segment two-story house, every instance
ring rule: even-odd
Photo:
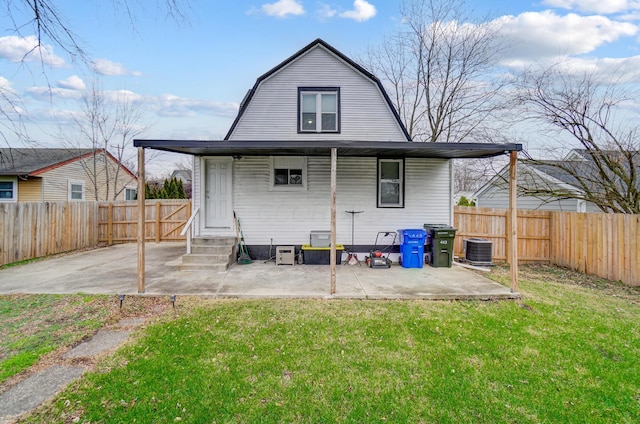
[[[337,244],[351,245],[352,230],[351,211],[363,211],[354,217],[354,243],[356,252],[367,252],[374,244],[377,232],[422,227],[426,223],[453,224],[452,177],[453,158],[474,158],[495,156],[522,149],[518,144],[432,143],[413,143],[378,78],[322,40],[317,39],[258,78],[241,103],[238,114],[223,141],[172,140],[135,140],[134,146],[190,154],[194,156],[193,207],[199,218],[195,231],[195,237],[235,236],[234,215],[241,219],[242,230],[252,258],[268,258],[271,245],[300,245],[309,243],[310,231],[329,230],[331,225],[332,177],[336,178],[335,199]],[[337,169],[332,171],[331,150],[337,151]]]

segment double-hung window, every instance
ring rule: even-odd
[[[0,181],[0,202],[13,202],[17,201],[17,179],[8,179],[2,178]]]
[[[68,183],[68,201],[81,201],[85,200],[84,191],[84,181],[71,181],[71,179]]]
[[[404,163],[403,159],[378,159],[378,207],[404,207]]]
[[[302,133],[336,133],[340,132],[340,89],[337,87],[321,88],[298,88],[299,95],[298,102],[299,106],[298,127],[298,131]]]
[[[124,194],[125,200],[137,200],[137,195],[136,197],[137,191],[137,189],[136,188],[132,188],[126,187],[124,190]]]

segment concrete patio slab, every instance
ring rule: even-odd
[[[184,243],[148,243],[146,247],[146,295],[198,295],[222,298],[340,298],[375,299],[508,299],[520,297],[517,293],[472,271],[458,267],[446,268],[433,268],[429,266],[407,269],[394,264],[390,269],[372,269],[365,266],[339,265],[337,271],[337,290],[333,296],[330,292],[330,268],[325,265],[277,265],[273,262],[256,261],[246,265],[233,264],[226,272],[178,271],[179,260],[185,252]],[[0,271],[0,293],[44,293],[67,294],[80,293],[137,295],[137,275],[136,244],[123,244],[104,248],[57,257]]]

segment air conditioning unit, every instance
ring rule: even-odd
[[[492,241],[479,238],[472,238],[470,239],[465,239],[464,243],[465,261],[475,265],[493,265],[492,260]]]

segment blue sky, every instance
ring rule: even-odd
[[[150,127],[141,138],[221,139],[231,124],[239,103],[256,78],[316,38],[322,38],[350,57],[355,58],[403,26],[398,0],[192,0],[186,3],[187,21],[167,20],[155,1],[132,2],[134,21],[113,6],[117,1],[58,0],[57,6],[94,60],[93,71],[75,62],[49,40],[44,40],[44,66],[34,53],[24,55],[34,47],[34,33],[27,16],[17,14],[13,17],[21,28],[18,33],[6,15],[0,12],[0,86],[21,99],[20,110],[33,137],[44,146],[55,146],[57,127],[66,125],[64,115],[77,109],[77,100],[96,78],[108,96],[142,101],[148,111],[147,119]],[[475,16],[489,16],[501,22],[504,32],[515,44],[502,60],[506,68],[515,70],[526,64],[565,59],[578,68],[604,67],[627,62],[630,69],[640,69],[640,3],[633,0],[478,0],[468,3]],[[170,171],[173,162],[167,160],[151,167],[152,172],[162,174]],[[20,141],[6,133],[4,144],[19,147]]]

